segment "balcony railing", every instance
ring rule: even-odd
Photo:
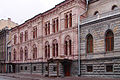
[[[82,20],[81,19],[81,24],[85,24],[91,22],[101,19],[105,18],[116,15],[120,14],[120,9],[116,9],[118,10],[114,10],[107,12],[101,14],[88,17]]]

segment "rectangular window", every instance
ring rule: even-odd
[[[45,70],[48,71],[48,66],[47,67],[46,65]]]
[[[33,70],[36,71],[36,67],[35,65]]]
[[[92,65],[88,65],[87,68],[87,72],[93,72],[93,66]]]
[[[21,66],[21,70],[23,70],[23,66]]]
[[[55,65],[53,68],[53,71],[57,71],[57,67]]]
[[[106,72],[113,72],[113,65],[106,65]]]
[[[25,70],[27,70],[27,66],[25,66]]]

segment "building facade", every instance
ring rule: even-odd
[[[51,9],[32,18],[28,20],[24,23],[12,29],[11,30],[12,39],[11,44],[12,49],[11,47],[12,52],[11,53],[12,59],[11,63],[13,64],[13,70],[14,72],[23,73],[29,73],[40,74],[46,76],[74,76],[78,75],[78,31],[77,27],[78,23],[78,18],[80,14],[85,12],[86,10],[86,4],[85,0],[65,0]],[[120,63],[119,54],[120,43],[119,42],[119,28],[120,9],[119,11],[120,4],[119,6],[120,1],[118,0],[89,0],[89,2],[88,11],[80,17],[81,21],[80,28],[80,58],[81,66],[80,70],[82,75],[116,75],[120,74],[119,67]]]
[[[77,75],[78,71],[77,65],[78,51],[78,40],[77,29],[78,15],[83,12],[85,11],[85,4],[86,6],[85,0],[66,0],[57,5],[53,8],[52,9],[38,15],[37,15],[31,19],[26,21],[26,22],[12,29],[11,30],[12,40],[11,44],[12,50],[12,56],[13,70],[14,72],[25,73],[32,73],[39,74],[47,76],[68,76]],[[80,17],[83,18],[87,15],[84,15]]]
[[[8,52],[8,48],[9,34],[10,28],[15,27],[17,24],[10,20],[12,19],[8,18],[8,20],[5,20],[1,19],[0,22],[0,43],[1,41],[0,46],[0,73],[2,73],[7,72],[8,68],[7,69],[8,65],[7,67],[8,61],[8,55],[9,57]],[[9,46],[9,48],[10,48],[10,47]],[[11,52],[11,51],[10,50],[10,52]]]
[[[120,8],[120,1],[118,0],[95,0],[89,4],[89,7],[87,15],[88,17],[82,20],[81,23],[81,74],[84,75],[104,75],[115,76],[119,76],[120,72],[119,73],[120,65],[119,67],[120,63],[120,43]]]

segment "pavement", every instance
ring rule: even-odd
[[[12,73],[10,74],[0,74],[0,80],[120,80],[120,78],[116,78],[106,77],[45,77],[38,74],[24,74],[16,73]]]

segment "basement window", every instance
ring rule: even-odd
[[[106,72],[113,72],[113,65],[106,65]]]
[[[35,65],[33,70],[36,71],[36,67]]]
[[[23,70],[23,66],[21,66],[21,70]]]
[[[53,71],[57,71],[57,67],[55,65],[53,68]]]
[[[27,70],[27,66],[25,66],[25,70]]]
[[[46,65],[45,70],[48,71],[48,66],[47,67]]]
[[[87,68],[87,72],[93,72],[93,66],[92,65],[88,65]]]

